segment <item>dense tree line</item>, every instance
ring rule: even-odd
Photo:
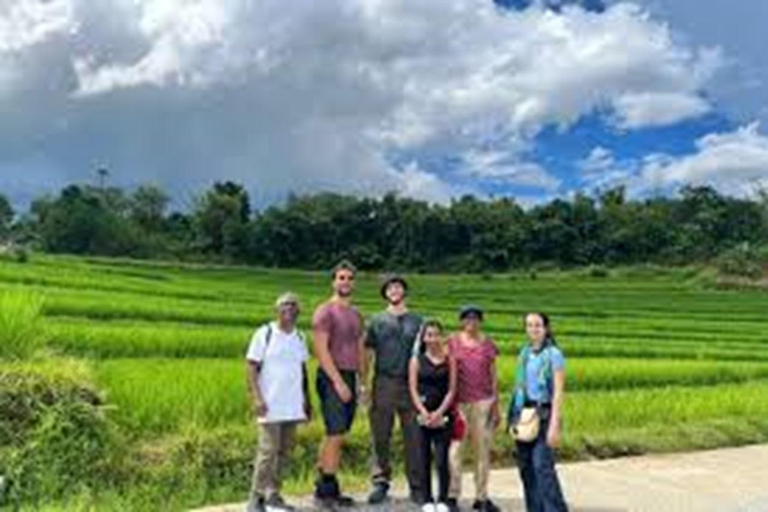
[[[247,191],[238,183],[217,183],[198,197],[189,211],[169,211],[169,195],[156,186],[146,185],[131,191],[106,186],[70,185],[56,195],[36,199],[25,214],[15,215],[7,199],[0,195],[0,240],[12,240],[47,252],[153,258],[191,259],[303,268],[327,268],[341,257],[349,257],[365,269],[396,268],[431,271],[497,271],[543,264],[562,266],[651,262],[674,264],[709,260],[736,247],[768,245],[768,199],[742,199],[725,196],[710,187],[684,187],[676,196],[628,200],[622,187],[591,195],[581,194],[525,209],[509,197],[487,201],[468,196],[441,206],[390,194],[378,199],[353,197],[327,193],[291,197],[283,204],[253,212]]]

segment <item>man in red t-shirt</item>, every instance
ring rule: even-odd
[[[316,383],[325,430],[325,435],[320,447],[318,465],[320,473],[315,486],[315,497],[324,506],[351,506],[355,503],[350,497],[342,495],[336,475],[339,465],[344,438],[352,426],[356,409],[358,392],[364,392],[358,381],[358,374],[365,371],[363,318],[351,302],[356,272],[355,268],[349,261],[342,261],[332,270],[333,286],[333,297],[318,307],[313,318],[313,337],[315,354],[319,362]]]

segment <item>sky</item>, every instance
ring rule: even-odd
[[[511,196],[523,205],[624,185],[631,197],[673,192],[685,184],[710,185],[727,194],[749,196],[768,182],[768,36],[768,3],[763,0],[638,0],[631,2],[603,0],[293,0],[0,0],[0,191],[22,210],[32,198],[74,182],[94,182],[96,168],[108,168],[110,184],[129,187],[151,182],[169,189],[177,205],[190,205],[195,195],[215,181],[232,180],[245,184],[257,208],[278,202],[288,195],[327,191],[373,196],[388,192],[441,203],[467,193],[485,197]]]

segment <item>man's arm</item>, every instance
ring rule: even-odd
[[[259,384],[262,363],[252,360],[247,360],[246,369],[252,401],[254,407],[254,411],[258,417],[264,417],[267,413],[267,406],[262,396]]]
[[[409,385],[409,392],[412,403],[418,414],[425,418],[429,415],[429,411],[425,407],[421,400],[418,390],[418,382],[419,362],[417,358],[412,357],[409,362],[409,377],[408,381]]]
[[[361,391],[365,391],[368,386],[368,378],[369,356],[373,356],[373,353],[369,354],[366,344],[366,335],[362,334],[358,340],[358,346],[360,357],[360,383]]]
[[[307,422],[310,422],[312,419],[312,409],[309,386],[309,380],[307,367],[306,363],[303,363],[302,366],[303,389],[304,395],[304,410],[306,417]]]
[[[337,394],[345,403],[350,401],[352,397],[351,391],[343,380],[331,356],[329,346],[329,331],[321,325],[316,325],[313,329],[313,345],[315,354],[318,359],[321,368],[331,381]]]
[[[314,351],[319,363],[320,367],[330,379],[334,383],[342,380],[341,376],[331,356],[329,348],[329,335],[328,331],[316,327],[313,331],[313,343]]]

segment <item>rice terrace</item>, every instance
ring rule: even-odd
[[[0,367],[0,408],[13,403],[14,394],[26,393],[29,399],[0,421],[0,474],[23,484],[4,491],[9,504],[22,503],[48,510],[172,510],[242,499],[246,494],[256,432],[249,404],[242,357],[254,327],[272,317],[274,296],[288,288],[299,294],[305,306],[298,326],[308,334],[311,309],[327,295],[327,273],[33,254],[28,261],[0,260],[0,354],[8,358]],[[455,308],[467,301],[483,303],[487,314],[485,327],[502,349],[498,367],[505,408],[514,376],[515,356],[523,341],[521,313],[538,309],[552,313],[559,342],[569,359],[564,436],[560,458],[575,460],[746,444],[768,440],[768,319],[765,292],[755,289],[720,288],[705,267],[668,268],[636,266],[474,275],[408,275],[413,287],[412,308],[443,320],[448,329],[456,329]],[[306,494],[311,486],[314,460],[322,429],[317,416],[309,427],[301,428],[287,491]],[[365,486],[369,449],[367,421],[357,421],[345,450],[351,454],[341,479],[353,486]],[[362,274],[356,300],[366,317],[381,308],[377,273]],[[510,466],[511,440],[499,430],[494,446],[494,466]],[[12,356],[23,350],[36,350],[30,357],[11,363]]]

